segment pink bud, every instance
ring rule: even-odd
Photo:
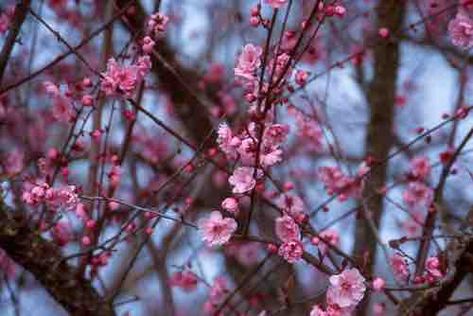
[[[91,240],[90,237],[86,236],[83,236],[81,240],[81,241],[84,246],[88,246],[91,244]]]
[[[389,29],[384,27],[383,27],[378,30],[378,34],[381,38],[385,39],[389,37],[390,33]]]
[[[380,291],[384,288],[385,284],[385,283],[384,279],[380,278],[381,277],[377,277],[373,280],[372,285],[373,289],[376,291]]]
[[[90,95],[84,95],[81,100],[81,103],[85,106],[93,106],[94,102],[93,97]]]

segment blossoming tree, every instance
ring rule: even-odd
[[[148,0],[13,0],[0,2],[0,266],[3,303],[0,307],[1,315],[312,315],[465,315],[472,313],[473,231],[471,140],[473,135],[470,70],[473,41],[473,0]]]

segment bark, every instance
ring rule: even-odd
[[[22,25],[25,19],[30,6],[30,0],[22,0],[15,8],[14,15],[12,19],[11,25],[7,37],[0,53],[0,87],[2,82],[2,81],[5,70],[15,43],[16,41]]]
[[[17,213],[14,213],[10,210],[0,200],[0,247],[7,253],[9,257],[26,270],[31,273],[34,277],[55,300],[67,311],[72,315],[102,315],[107,316],[115,315],[112,305],[104,301],[91,284],[90,281],[81,276],[77,269],[67,264],[63,259],[60,248],[53,243],[44,239],[34,230],[28,226],[27,219]]]
[[[415,293],[399,307],[399,315],[410,316],[435,315],[447,306],[449,300],[453,293],[463,280],[467,274],[473,272],[473,238],[470,234],[465,236],[462,240],[451,242],[446,250],[448,265],[447,275],[443,278],[439,286],[418,294]]]
[[[395,104],[396,86],[400,56],[398,42],[379,38],[380,43],[374,46],[374,75],[369,87],[367,96],[371,112],[366,141],[366,152],[377,161],[383,161],[387,158],[394,139],[392,133]],[[378,195],[366,201],[363,216],[359,216],[356,223],[354,254],[360,259],[364,258],[365,273],[371,275],[375,264],[377,246],[375,237],[370,230],[366,217],[369,216],[374,223],[375,227],[379,227],[383,208],[383,195]],[[404,2],[396,0],[381,0],[376,7],[377,28],[385,27],[389,29],[391,34],[395,34],[402,26],[404,11]],[[372,167],[372,172],[366,182],[363,197],[371,195],[373,191],[383,186],[386,180],[388,164],[380,164]],[[368,298],[360,307],[360,314],[367,315]]]

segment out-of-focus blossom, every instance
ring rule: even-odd
[[[286,0],[265,0],[266,3],[274,8],[280,8],[288,1]]]
[[[169,281],[171,287],[176,287],[181,289],[186,292],[191,292],[195,290],[198,284],[198,279],[197,277],[192,271],[188,270],[183,270],[185,271],[179,271],[172,274]]]
[[[396,277],[401,280],[405,281],[408,277],[409,275],[409,271],[408,266],[406,261],[403,257],[398,254],[394,254],[390,259],[390,264]]]

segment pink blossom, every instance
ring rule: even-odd
[[[390,259],[390,264],[396,277],[401,280],[405,281],[407,279],[409,275],[409,271],[408,266],[406,261],[403,257],[398,254],[394,254]]]
[[[151,37],[147,36],[146,35],[143,39],[143,41],[142,48],[144,53],[149,54],[153,51],[155,44],[155,43]]]
[[[52,109],[52,114],[54,118],[58,121],[67,123],[68,122],[74,117],[74,111],[70,100],[64,97],[59,95],[60,96],[55,97]]]
[[[204,306],[204,310],[208,313],[213,315],[217,306],[223,302],[226,296],[229,291],[229,287],[228,282],[224,277],[217,277],[211,287],[209,291],[209,295],[207,300]]]
[[[290,193],[286,193],[286,194],[281,195],[277,202],[278,207],[279,207],[293,218],[297,218],[303,214],[305,214],[305,207],[304,203],[300,197],[294,194]]]
[[[229,212],[233,214],[237,214],[239,211],[239,207],[238,200],[233,197],[227,197],[221,204],[222,208]]]
[[[384,288],[385,284],[385,283],[384,279],[380,278],[381,277],[376,277],[372,282],[372,286],[375,291],[380,291]]]
[[[79,201],[75,186],[66,186],[59,188],[52,188],[46,183],[33,184],[30,188],[25,188],[22,195],[22,198],[24,202],[30,205],[35,206],[41,203],[47,203],[51,207],[56,209],[60,207],[67,209],[72,209],[76,207]]]
[[[466,15],[462,13],[458,13],[455,18],[450,21],[448,25],[448,29],[453,45],[466,49],[472,47],[473,43],[473,21]]]
[[[345,201],[350,197],[357,198],[361,195],[362,185],[361,177],[357,178],[353,178],[345,175],[338,167],[321,167],[319,170],[319,175],[320,179],[324,184],[328,194],[331,195],[338,195],[338,199],[341,201]]]
[[[429,257],[426,261],[425,266],[428,276],[427,274],[427,279],[432,282],[440,279],[443,277],[443,273],[441,270],[441,266],[440,261],[438,257],[434,256],[435,257]]]
[[[138,64],[127,66],[119,65],[114,58],[109,58],[107,65],[107,69],[105,73],[102,73],[103,77],[101,80],[101,88],[105,93],[107,95],[120,95],[122,94],[126,97],[131,97],[136,89],[138,83],[150,67],[150,62],[149,57],[145,56],[138,60]]]
[[[278,147],[264,147],[261,153],[260,162],[263,167],[269,167],[274,165],[282,161],[282,150],[277,148]]]
[[[261,244],[256,242],[233,242],[225,246],[225,251],[227,254],[232,256],[241,264],[248,267],[253,265],[257,263],[261,257],[262,249]]]
[[[307,80],[309,76],[308,72],[302,70],[298,70],[295,75],[295,81],[298,85],[303,86],[307,83]]]
[[[298,240],[300,237],[300,232],[299,227],[291,217],[287,215],[284,215],[284,216],[277,218],[275,222],[275,231],[277,236],[283,241]]]
[[[252,80],[254,79],[254,74],[257,68],[260,66],[261,62],[262,48],[258,46],[252,44],[248,44],[244,46],[243,50],[238,59],[237,65],[234,70],[236,76],[241,77],[245,79]]]
[[[8,153],[4,159],[1,163],[5,172],[8,176],[12,176],[17,174],[21,172],[23,170],[24,166],[24,157],[23,152],[18,149],[15,149]]]
[[[56,241],[59,246],[64,246],[70,242],[72,240],[73,236],[72,228],[71,224],[67,221],[59,221],[53,228],[51,232],[52,234],[53,239]]]
[[[108,175],[110,181],[110,185],[115,188],[119,185],[121,177],[122,171],[120,166],[118,165],[113,165]]]
[[[254,188],[256,184],[256,180],[253,176],[254,172],[254,168],[248,167],[240,167],[235,169],[233,173],[229,178],[229,182],[233,187],[232,193],[241,194],[250,191]]]
[[[241,141],[238,137],[234,136],[231,130],[225,122],[219,125],[217,132],[218,136],[217,139],[217,143],[222,151],[226,155],[228,159],[235,159],[237,156],[237,148],[241,145]]]
[[[322,129],[318,121],[308,117],[303,113],[302,113],[294,107],[289,107],[288,112],[295,117],[297,128],[298,128],[297,133],[299,137],[299,141],[304,141],[305,147],[314,152],[320,152],[323,148],[323,140],[324,138]]]
[[[169,18],[165,15],[161,13],[157,12],[157,13],[152,14],[147,24],[147,31],[155,36],[159,35],[159,34],[164,32],[169,21]]]
[[[177,287],[181,289],[186,292],[191,292],[195,290],[197,286],[198,282],[198,278],[197,277],[192,271],[188,270],[183,270],[185,271],[179,271],[172,274],[169,281],[171,287]]]
[[[412,159],[411,164],[411,174],[419,180],[425,180],[430,174],[431,170],[431,166],[428,158],[426,157],[420,156],[422,157],[416,157]]]
[[[378,30],[378,34],[381,38],[385,39],[389,37],[390,33],[390,30],[387,28],[383,27]]]
[[[55,84],[49,81],[45,81],[44,83],[43,81],[43,86],[46,92],[47,93],[51,96],[55,97],[60,95],[60,91],[58,86]]]
[[[0,14],[0,33],[6,33],[9,28],[10,24],[11,18],[7,13],[3,12],[1,13]]]
[[[381,303],[375,303],[373,306],[373,315],[376,316],[382,316],[386,315],[386,308],[385,304]]]
[[[277,8],[281,8],[287,1],[288,0],[265,0],[266,3],[276,9]]]
[[[314,305],[310,312],[309,316],[328,316],[328,313],[322,309],[323,308],[319,305]]]
[[[281,53],[283,54],[278,55],[275,63],[273,59],[270,62],[270,68],[271,72],[273,70],[273,66],[275,66],[273,79],[275,82],[280,78],[286,74],[291,74],[293,70],[289,67],[291,59],[289,55],[285,53]]]
[[[337,231],[333,229],[327,229],[320,233],[320,242],[318,246],[322,254],[326,254],[330,248],[330,246],[333,247],[337,247],[339,244],[340,240],[339,235]]]
[[[223,218],[222,214],[217,211],[213,211],[206,219],[202,219],[199,223],[199,231],[201,232],[203,241],[207,243],[208,246],[219,246],[224,244],[228,242],[233,234],[237,228],[237,223],[234,219],[230,218]]]
[[[327,293],[327,299],[330,304],[335,304],[342,308],[346,308],[356,306],[362,299],[366,290],[365,281],[364,277],[360,273],[355,267],[351,269],[345,269],[342,273],[338,275],[334,275],[329,278],[330,284]]]
[[[429,187],[423,183],[418,181],[414,182],[410,182],[407,187],[403,194],[403,199],[406,204],[411,207],[416,206],[428,206],[432,202],[433,194],[433,190]]]
[[[335,305],[328,305],[325,311],[320,305],[314,305],[310,312],[309,316],[349,316],[352,314],[350,308],[340,308],[339,306]]]
[[[263,138],[263,141],[269,145],[274,146],[276,146],[282,144],[286,139],[290,129],[288,125],[284,124],[273,124],[268,127],[265,130]]]
[[[152,66],[151,58],[147,55],[143,56],[140,56],[136,62],[135,66],[137,67],[137,75],[140,80],[146,76],[149,72],[151,70]]]
[[[301,259],[304,252],[303,244],[300,241],[296,240],[289,240],[280,245],[279,249],[278,250],[278,255],[282,257],[288,262],[292,264],[300,260]]]

